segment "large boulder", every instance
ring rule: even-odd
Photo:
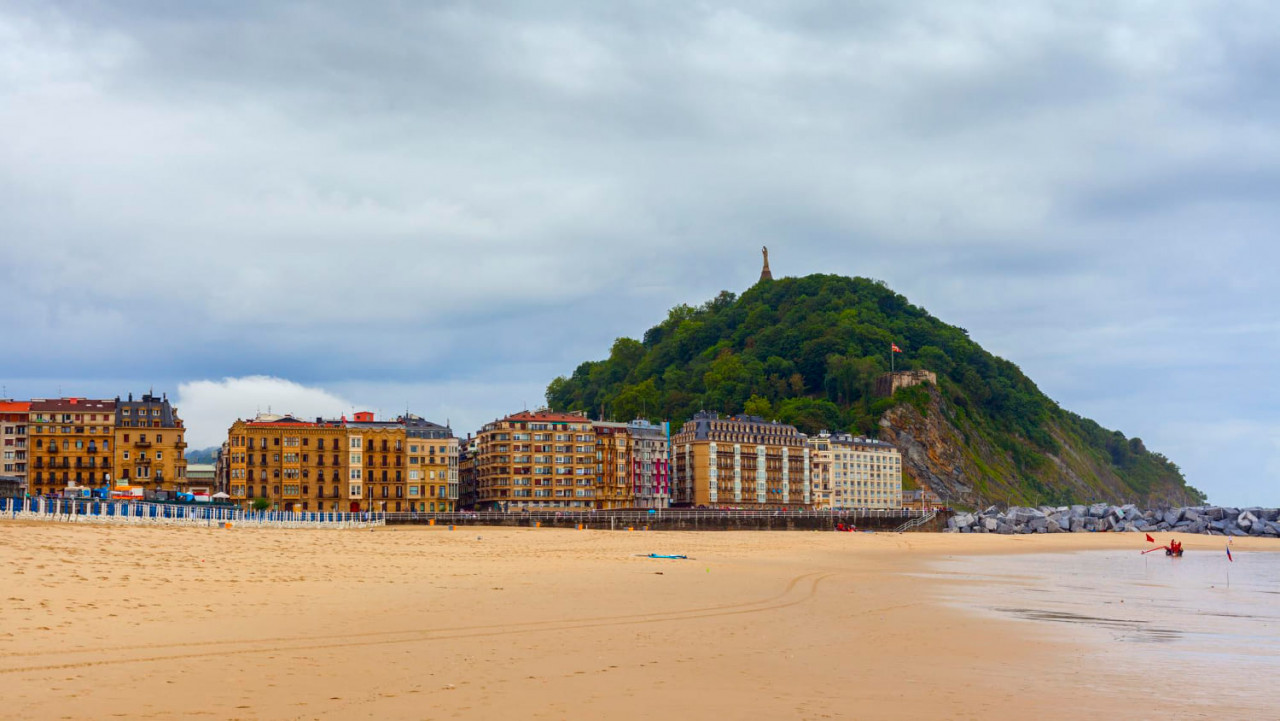
[[[1108,512],[1108,507],[1106,503],[1092,504],[1088,510],[1088,516],[1095,518],[1101,518]]]
[[[975,521],[974,515],[966,512],[967,513],[958,513],[953,517],[956,527],[963,528],[968,527],[973,525]]]
[[[1069,525],[1069,530],[1072,532],[1085,532],[1085,523],[1083,518],[1075,516],[1073,516]]]
[[[996,533],[1008,535],[1013,533],[1013,527],[1007,523],[1002,521],[997,524]]]
[[[1236,519],[1236,525],[1240,527],[1242,530],[1249,531],[1258,520],[1258,518],[1250,511],[1246,510],[1239,514]]]
[[[1227,530],[1228,535],[1239,537],[1243,537],[1248,535],[1246,532],[1238,528],[1233,527]]]
[[[987,532],[992,532],[996,531],[1000,521],[993,517],[984,517],[979,525]]]
[[[1046,517],[1042,516],[1037,518],[1033,518],[1029,523],[1029,527],[1037,533],[1041,533],[1046,532],[1049,520]]]
[[[1182,519],[1182,514],[1181,509],[1171,509],[1165,511],[1162,516],[1162,519],[1170,526],[1174,526],[1178,521]]]
[[[1205,515],[1213,521],[1220,521],[1225,517],[1226,513],[1224,509],[1220,507],[1210,507]]]
[[[1058,533],[1063,531],[1063,528],[1059,521],[1054,517],[1052,517],[1047,520],[1046,525],[1047,532],[1052,533]]]

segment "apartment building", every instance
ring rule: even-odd
[[[112,482],[114,433],[116,401],[72,397],[55,399],[32,399],[29,406],[28,437],[29,454],[28,487],[32,496],[59,493],[70,487],[98,487]]]
[[[136,401],[131,393],[126,400],[116,399],[113,423],[115,480],[117,486],[140,487],[147,491],[176,490],[185,487],[187,471],[185,429],[183,422],[165,395],[158,397],[147,392]]]
[[[597,493],[596,470],[597,439],[591,421],[582,413],[561,413],[539,410],[514,414],[485,425],[477,435],[478,445],[475,460],[476,506],[479,510],[523,510],[588,509],[601,507],[605,501]]]
[[[811,495],[815,510],[827,510],[831,508],[832,484],[832,475],[834,456],[830,432],[824,430],[816,436],[809,438],[811,476]]]
[[[901,453],[892,445],[881,441],[844,434],[831,435],[823,433],[816,437],[820,441],[824,438],[829,442],[831,458],[831,488],[827,507],[833,510],[870,509],[897,509],[903,506]]]
[[[459,477],[459,442],[449,427],[440,425],[410,414],[402,419],[405,429],[408,452],[407,458],[408,476],[411,506],[416,510],[430,512],[452,512],[457,510],[460,490]]]
[[[671,495],[670,456],[667,423],[659,426],[644,420],[635,420],[627,424],[629,439],[628,449],[630,494],[633,507],[649,509],[661,509],[670,507]]]
[[[28,430],[30,403],[26,401],[0,400],[0,475],[18,479],[17,493],[21,494],[26,493],[27,486],[28,446]]]
[[[301,511],[394,512],[452,510],[456,502],[457,441],[450,429],[412,416],[377,422],[372,412],[358,412],[350,419],[304,421],[292,416],[259,415],[250,421],[238,420],[229,428],[227,448],[222,455],[230,500],[248,508],[257,499],[265,499],[273,509]]]
[[[604,509],[630,508],[635,504],[630,481],[630,446],[631,440],[626,423],[595,421],[591,423],[595,436],[595,494],[596,507]]]
[[[478,502],[478,491],[477,468],[479,449],[479,438],[469,435],[460,445],[458,465],[459,493],[457,504],[457,509],[470,511],[476,509]]]
[[[807,508],[812,506],[809,449],[805,438],[795,427],[742,414],[722,419],[717,413],[699,412],[672,437],[671,444],[674,463],[673,488],[675,505],[701,507],[760,509],[790,509]]]

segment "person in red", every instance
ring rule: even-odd
[[[1181,543],[1174,539],[1171,539],[1168,549],[1169,555],[1178,556],[1182,556],[1182,547]]]

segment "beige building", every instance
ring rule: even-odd
[[[792,426],[745,415],[721,418],[715,413],[700,412],[672,436],[671,444],[674,464],[673,481],[673,503],[681,506],[786,509],[799,509],[812,507],[811,471],[809,452],[805,437]]]
[[[826,510],[831,508],[832,482],[833,478],[832,474],[834,458],[831,436],[827,431],[823,431],[819,435],[809,438],[810,460],[811,494],[814,508],[818,510]]]
[[[514,414],[485,425],[477,435],[477,451],[475,457],[476,508],[480,510],[525,510],[590,509],[602,507],[606,500],[597,493],[596,471],[597,438],[592,424],[583,413],[557,413],[545,410]]]
[[[903,507],[902,488],[902,461],[900,452],[893,445],[880,441],[843,434],[828,435],[825,431],[812,439],[815,445],[825,443],[829,445],[831,477],[830,488],[825,507],[832,510],[873,509],[897,509]]]

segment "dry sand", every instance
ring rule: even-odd
[[[986,535],[590,531],[480,528],[391,528],[372,531],[301,531],[0,524],[0,714],[5,718],[222,718],[588,719],[1057,718],[1026,699],[1063,699],[1061,718],[1128,709],[1135,694],[1147,699],[1138,716],[1219,714],[1152,693],[1146,669],[1111,668],[1089,645],[1031,626],[970,614],[938,602],[939,577],[916,574],[941,555],[1134,548],[1133,535],[1097,534],[1006,537]],[[1186,537],[1187,549],[1221,550],[1221,539]],[[694,560],[654,560],[637,556],[651,552],[689,554]],[[1278,544],[1242,538],[1235,548],[1275,549]]]

